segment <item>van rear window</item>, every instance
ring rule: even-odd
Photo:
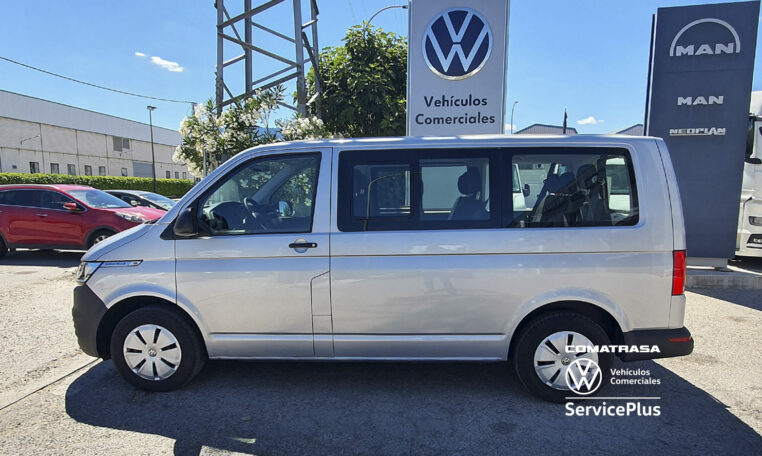
[[[627,150],[589,149],[577,150],[569,149],[547,153],[540,149],[512,155],[512,170],[518,170],[518,178],[526,190],[513,198],[513,205],[507,226],[519,228],[598,226],[620,226],[635,225],[638,220],[638,208],[633,169]]]

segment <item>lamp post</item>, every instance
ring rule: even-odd
[[[370,18],[367,22],[369,26],[375,16],[382,12],[386,10],[395,8],[408,9],[408,5],[391,5],[382,8],[375,12]]]
[[[514,101],[511,112],[510,129],[510,133],[513,134],[514,124],[514,120],[513,122],[514,116],[514,112],[516,104],[518,104],[518,101]]]
[[[153,137],[152,116],[152,112],[157,108],[148,104],[147,109],[149,112],[150,139],[151,143],[152,163],[153,190],[156,194],[157,190],[156,174],[155,163],[154,142]]]

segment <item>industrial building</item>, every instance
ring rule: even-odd
[[[562,126],[543,124],[536,123],[515,132],[514,134],[562,134],[563,130]],[[623,129],[610,132],[609,134],[617,134],[635,136],[644,136],[644,131],[643,124],[636,124]],[[571,135],[575,135],[579,132],[573,127],[567,127],[566,134]]]
[[[152,177],[152,156],[149,124],[134,121],[6,91],[0,90],[0,172],[117,176]],[[186,165],[173,162],[172,157],[181,137],[178,131],[153,126],[153,135],[156,178],[169,178],[193,179]]]

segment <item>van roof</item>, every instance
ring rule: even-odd
[[[318,147],[339,147],[356,146],[364,148],[369,148],[376,144],[392,145],[396,147],[431,146],[437,143],[450,146],[460,144],[464,145],[475,146],[482,142],[513,144],[539,142],[556,142],[570,144],[608,142],[614,142],[631,143],[644,140],[648,141],[661,140],[661,138],[646,136],[616,135],[617,134],[597,135],[512,135],[475,135],[441,136],[393,137],[343,138],[306,140],[265,144],[248,150],[256,151],[264,148],[271,149]]]

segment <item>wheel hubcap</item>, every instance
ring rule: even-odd
[[[582,334],[572,331],[562,331],[554,333],[542,340],[535,351],[534,360],[535,371],[540,379],[547,385],[554,389],[561,390],[569,390],[565,374],[573,360],[583,358],[598,362],[598,354],[593,352],[576,351],[570,348],[581,346],[594,347],[592,341]]]
[[[109,235],[100,235],[95,238],[94,243],[95,244],[99,243],[103,241],[109,237]]]
[[[148,380],[157,381],[169,378],[178,368],[182,358],[181,348],[174,334],[162,326],[147,324],[133,329],[125,339],[123,346],[124,359],[132,371],[140,377]]]

